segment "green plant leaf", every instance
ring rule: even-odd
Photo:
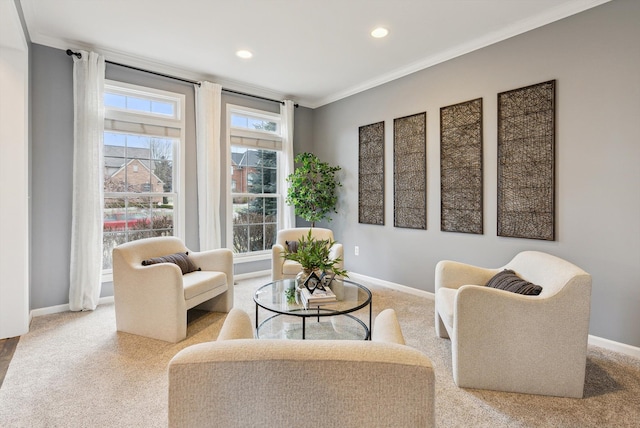
[[[301,153],[296,156],[295,161],[299,165],[291,175],[286,179],[290,186],[287,193],[286,204],[294,206],[296,215],[312,223],[312,228],[316,222],[325,219],[331,220],[329,213],[337,213],[336,206],[338,199],[336,189],[342,186],[334,175],[342,169],[338,166],[331,166],[325,162],[321,162],[313,153]]]

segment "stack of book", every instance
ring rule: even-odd
[[[303,305],[308,308],[311,305],[319,305],[336,301],[337,300],[336,296],[329,287],[324,287],[324,290],[317,288],[312,293],[305,287],[303,287],[300,293]]]

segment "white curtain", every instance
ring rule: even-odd
[[[221,248],[220,200],[221,196],[221,173],[222,169],[220,136],[221,122],[221,85],[205,81],[195,86],[196,110],[197,177],[199,232],[200,251]]]
[[[74,113],[74,144],[72,218],[70,276],[69,303],[71,311],[92,310],[96,308],[100,296],[103,244],[102,240],[103,204],[103,172],[102,151],[104,124],[103,94],[105,66],[104,57],[93,52],[80,51],[82,58],[73,57]]]
[[[281,187],[283,191],[282,193],[285,199],[290,185],[285,180],[294,170],[293,141],[294,125],[294,103],[290,100],[285,100],[281,108],[282,145],[281,168]],[[295,216],[294,207],[285,203],[283,208],[280,213],[282,227],[286,229],[295,227]]]

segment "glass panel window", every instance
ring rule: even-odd
[[[276,196],[263,197],[234,198],[233,215],[233,248],[236,253],[243,253],[256,252],[270,250],[275,241],[278,228],[277,221],[277,205],[278,201]]]
[[[278,152],[270,150],[254,149],[244,147],[232,146],[232,175],[231,179],[232,187],[233,217],[233,248],[238,253],[245,253],[269,250],[274,243],[278,227],[278,205],[280,197],[278,193],[277,172],[277,166]]]
[[[268,117],[264,117],[257,113],[247,112],[232,111],[230,122],[232,128],[244,129],[254,131],[260,131],[266,133],[280,135],[280,123],[279,118]]]
[[[179,104],[175,98],[173,99],[154,94],[146,93],[141,93],[137,90],[134,91],[122,88],[112,84],[105,85],[104,100],[105,109],[114,109],[146,114],[164,116],[172,118],[178,118],[178,106]]]
[[[231,203],[230,214],[232,221],[227,233],[228,245],[238,255],[258,255],[267,256],[274,242],[280,226],[278,212],[283,203],[283,198],[280,193],[278,164],[282,141],[279,114],[232,105],[227,105],[230,164],[230,176],[228,180]]]
[[[103,270],[107,273],[112,267],[111,252],[116,245],[143,238],[175,235],[181,196],[175,186],[179,175],[178,161],[183,138],[167,137],[163,135],[184,135],[184,120],[176,121],[183,98],[177,94],[173,99],[152,89],[147,95],[141,88],[123,84],[120,88],[116,82],[110,82],[105,93],[105,129],[103,141],[104,175]],[[164,115],[174,117],[163,122],[154,115]],[[147,122],[144,113],[151,117],[152,122]],[[135,132],[125,132],[120,129],[135,129]],[[162,132],[163,136],[157,135],[159,128]],[[129,124],[124,126],[118,123]]]

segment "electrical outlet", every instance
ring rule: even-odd
[[[359,254],[359,246],[355,246],[354,249],[354,253],[357,257]]]

